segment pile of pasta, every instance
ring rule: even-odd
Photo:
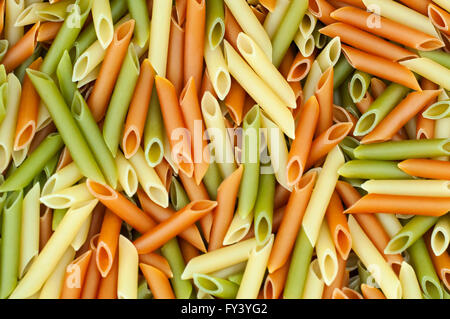
[[[0,298],[69,299],[257,299],[450,299],[450,97],[450,0],[187,0],[0,0],[0,210],[1,214],[0,269]]]

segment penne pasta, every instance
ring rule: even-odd
[[[122,235],[119,236],[118,251],[118,270],[117,291],[117,295],[118,299],[137,299],[138,275],[138,254],[134,246],[127,238]]]

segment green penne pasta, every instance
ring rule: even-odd
[[[225,33],[224,14],[224,7],[223,0],[211,0],[206,2],[206,27],[205,29],[206,37],[210,46],[211,50],[213,50],[221,43]]]
[[[193,289],[192,284],[190,280],[182,280],[181,277],[186,265],[184,261],[183,257],[176,238],[172,238],[171,240],[161,247],[161,252],[168,262],[172,270],[173,276],[170,280],[173,287],[174,292],[177,299],[189,299],[191,295]]]
[[[236,297],[239,287],[239,285],[226,279],[220,278],[205,274],[194,274],[193,276],[194,284],[201,290],[215,297],[225,299],[233,299]]]
[[[418,53],[421,57],[425,57],[430,59],[444,66],[449,69],[450,69],[450,54],[447,53],[441,50],[435,50],[431,51],[418,51]]]
[[[438,277],[435,270],[431,259],[427,250],[426,245],[423,239],[419,238],[408,250],[408,251],[412,265],[416,273],[418,280],[426,298],[437,299],[443,299],[443,291]]]
[[[254,209],[254,228],[256,241],[258,245],[263,246],[269,239],[272,232],[273,211],[274,205],[275,183],[275,175],[271,173],[270,174],[264,173],[260,175],[259,180],[258,192],[256,201]]]
[[[240,285],[241,282],[243,277],[244,272],[238,272],[240,273],[233,274],[229,276],[228,275],[228,280],[237,284],[238,285]]]
[[[152,298],[152,294],[149,288],[148,289],[148,284],[145,278],[143,277],[141,277],[138,282],[138,288],[137,286],[138,291],[137,295],[137,299],[150,299]]]
[[[134,32],[137,43],[140,47],[144,47],[149,38],[150,30],[150,19],[148,13],[147,5],[146,0],[127,0],[128,9],[130,13],[132,18],[136,21],[135,28]]]
[[[353,75],[350,81],[349,89],[350,95],[354,103],[356,103],[360,102],[366,93],[370,85],[371,76],[367,73],[357,70]]]
[[[397,162],[390,161],[370,160],[352,160],[347,162],[338,169],[338,173],[342,176],[348,178],[371,179],[408,179],[413,178],[398,168]]]
[[[443,100],[435,103],[430,106],[422,113],[423,117],[434,120],[436,120],[450,117],[450,100]]]
[[[67,211],[67,209],[57,209],[53,210],[52,226],[52,230],[55,231],[60,223],[61,221],[64,217]]]
[[[147,162],[151,167],[155,167],[157,165],[162,161],[164,153],[163,139],[163,121],[159,102],[155,85],[152,90],[151,98],[147,115],[145,128],[144,131],[144,152]]]
[[[2,238],[0,246],[0,299],[6,299],[12,292],[17,284],[19,269],[20,239],[21,223],[23,196],[23,190],[11,193],[6,200],[3,210],[2,223]]]
[[[403,226],[401,230],[393,237],[391,239],[385,248],[384,251],[385,254],[397,254],[401,253],[411,246],[420,238],[438,221],[438,217],[428,216],[414,216],[412,219],[408,220],[407,224]]]
[[[340,87],[344,82],[351,74],[354,69],[353,68],[348,62],[344,55],[341,55],[338,61],[334,67],[333,82],[333,88],[336,89]]]
[[[0,84],[0,123],[3,121],[6,115],[7,104],[8,90],[8,84],[7,82]]]
[[[71,105],[75,92],[77,89],[76,83],[72,82],[73,67],[68,51],[64,51],[61,59],[58,64],[56,71],[57,78],[58,80],[59,88],[64,99],[67,105]]]
[[[292,254],[290,265],[283,294],[283,299],[299,299],[302,297],[305,283],[311,260],[313,251],[313,248],[305,232],[302,227],[299,232],[295,244]]]
[[[430,139],[412,140],[392,141],[380,143],[361,145],[357,147],[354,151],[356,158],[361,159],[388,160],[402,160],[414,158],[430,158],[450,155],[450,138],[445,139]]]
[[[287,7],[286,13],[277,30],[272,38],[272,60],[273,64],[278,68],[281,62],[294,38],[299,28],[299,26],[308,8],[308,0],[292,0],[288,8]]]
[[[375,101],[371,105],[367,111],[361,116],[355,126],[354,133],[355,136],[362,136],[367,134],[371,132],[386,116],[406,95],[410,89],[396,83],[391,83]]]
[[[72,102],[71,109],[72,114],[78,125],[82,133],[105,177],[109,185],[116,189],[117,186],[118,175],[115,161],[104,140],[96,122],[95,121],[84,99],[80,93],[76,91]]]
[[[211,161],[213,162],[209,163],[208,169],[202,180],[203,184],[204,184],[209,196],[211,200],[216,200],[217,196],[218,189],[223,179],[222,179],[219,168],[215,161]]]
[[[0,84],[2,84],[6,82],[7,82],[7,76],[5,66],[2,64],[0,64]]]
[[[74,43],[73,47],[74,51],[75,51],[73,55],[75,60],[93,43],[97,40],[95,28],[93,23],[91,22],[81,33]],[[115,24],[121,17],[125,15],[128,9],[127,2],[126,0],[112,0],[110,4],[112,19]]]
[[[317,49],[321,49],[324,48],[328,41],[328,39],[326,36],[319,32],[319,29],[323,27],[324,26],[322,23],[318,22],[312,34],[314,41],[315,46]]]
[[[352,160],[355,160],[354,149],[360,145],[360,142],[356,139],[352,137],[348,136],[346,136],[339,145],[343,152]]]
[[[260,138],[259,134],[260,122],[260,110],[258,105],[254,105],[247,113],[243,121],[243,132],[242,161],[244,168],[239,190],[239,197],[237,211],[236,211],[242,218],[246,218],[252,210],[255,204],[257,196],[258,188],[260,164],[259,161],[259,152]]]
[[[345,80],[339,88],[340,94],[341,92],[342,106],[344,108],[357,118],[359,118],[361,114],[360,113],[360,112],[353,101],[351,95],[350,96],[349,86],[351,78],[352,77],[350,77]]]
[[[56,37],[53,41],[44,59],[40,69],[41,71],[50,75],[54,73],[61,58],[64,52],[65,51],[71,48],[80,32],[89,14],[93,0],[77,0],[72,7],[72,10],[66,18]]]
[[[172,177],[172,181],[170,186],[169,197],[170,195],[170,200],[173,206],[177,211],[181,209],[187,205],[190,201],[183,187],[179,181],[174,177]]]
[[[114,157],[116,155],[122,133],[122,129],[129,106],[139,74],[140,67],[138,58],[133,44],[131,43],[128,48],[127,53],[125,57],[119,74],[116,83],[105,117],[103,128],[103,136],[106,144]]]
[[[48,179],[55,171],[59,160],[60,152],[57,152],[45,165],[43,169],[43,171],[45,174],[46,179]],[[42,186],[44,185],[42,184],[41,184]]]
[[[360,279],[360,283],[363,284],[368,284],[370,279],[371,279],[371,274],[365,267],[360,260],[358,260],[357,265],[358,274]]]
[[[8,40],[4,39],[0,40],[0,62],[2,61],[8,50],[9,45]]]
[[[64,146],[63,141],[60,135],[56,133],[53,133],[46,137],[43,141],[13,173],[6,179],[4,183],[0,185],[0,192],[15,191],[22,189],[28,185],[39,172],[43,170],[48,161]]]
[[[1,237],[2,225],[2,213],[5,202],[7,198],[7,192],[2,192],[0,196],[0,237]],[[3,175],[0,175],[0,185],[4,182],[4,178]],[[0,246],[1,248],[1,244]],[[0,239],[1,241],[1,238]]]
[[[105,182],[100,170],[91,151],[70,111],[54,82],[47,74],[34,70],[27,69],[27,73],[40,96],[42,100],[45,104],[65,144],[68,148],[73,159],[79,168],[83,175],[99,182]]]

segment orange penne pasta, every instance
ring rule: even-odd
[[[430,0],[398,0],[410,8],[414,10],[419,12],[424,15],[427,15],[428,9],[428,5],[433,2]]]
[[[171,182],[172,173],[172,169],[169,163],[163,158],[161,162],[157,165],[154,168],[157,174],[163,185],[165,185],[167,191],[168,190],[169,190]]]
[[[60,29],[63,23],[64,22],[45,22],[40,25],[37,35],[37,42],[45,42],[53,40],[56,36]]]
[[[373,77],[371,78],[370,87],[370,93],[374,99],[377,99],[382,93],[386,88],[387,86],[383,81],[377,78]]]
[[[420,139],[424,138],[426,139],[430,139],[434,137],[435,124],[435,120],[428,119],[422,116],[423,111],[425,111],[431,104],[435,103],[437,99],[432,99],[429,103],[428,102],[417,116],[416,123],[416,139]],[[438,85],[425,78],[420,79],[420,84],[423,90],[435,90],[440,89]]]
[[[240,125],[243,118],[242,114],[245,101],[246,92],[233,77],[231,83],[230,90],[225,99],[224,103],[228,110],[228,113],[236,125]]]
[[[356,7],[363,9],[365,9],[365,6],[362,0],[339,0],[339,2]]]
[[[335,105],[333,105],[333,122],[336,123],[352,123],[353,125],[350,130],[349,135],[353,135],[354,128],[356,124],[358,119],[352,114],[348,111],[342,107]]]
[[[438,276],[442,281],[447,289],[450,290],[450,257],[448,251],[444,251],[440,256],[436,256],[431,248],[430,237],[430,231],[424,237],[427,246],[428,252],[433,263],[435,269]]]
[[[347,219],[343,212],[344,210],[340,199],[337,193],[333,192],[325,215],[331,235],[337,251],[342,259],[347,260],[349,254],[351,249],[352,240],[348,226]]]
[[[365,299],[386,299],[386,298],[382,292],[378,289],[376,288],[363,283],[362,285],[361,283],[361,291]]]
[[[372,13],[357,8],[349,7],[345,7],[336,10],[331,13],[331,17],[339,21],[350,24],[358,28],[401,44],[414,49],[426,51],[430,51],[435,50],[444,46],[444,43],[440,40],[432,36],[394,21],[388,19],[383,17],[377,17],[377,24],[367,22],[370,21]]]
[[[431,21],[435,27],[445,34],[450,35],[450,13],[433,4],[429,4],[428,7],[428,16]]]
[[[61,292],[60,299],[80,299],[82,289],[84,284],[87,271],[92,253],[92,251],[90,250],[85,253],[76,259],[67,266]]]
[[[40,26],[40,22],[37,22],[32,28],[28,30],[24,36],[13,46],[8,50],[3,59],[2,63],[5,67],[7,73],[12,71],[33,54],[37,43],[37,34]]]
[[[301,225],[302,219],[311,195],[315,182],[318,173],[314,171],[304,175],[299,182],[295,185],[285,209],[281,223],[274,241],[273,247],[269,258],[268,265],[269,272],[272,273],[281,268],[286,262],[294,245],[297,235]]]
[[[156,224],[151,218],[135,205],[121,194],[107,185],[104,185],[89,179],[86,182],[88,189],[92,195],[99,199],[100,202],[127,223],[141,233],[145,233],[149,229],[153,228]]]
[[[108,274],[105,278],[101,278],[98,290],[97,299],[117,299],[117,293],[118,271],[118,254],[116,254],[111,269]]]
[[[209,158],[208,145],[206,139],[203,139],[205,128],[197,95],[197,91],[193,77],[191,77],[182,91],[180,95],[180,99],[179,103],[185,124],[190,133],[191,139],[192,149],[194,164],[194,178],[196,183],[200,184],[209,166]]]
[[[226,5],[225,8],[225,33],[224,37],[233,47],[238,53],[240,51],[239,50],[237,46],[237,38],[239,33],[243,31],[230,11]]]
[[[265,280],[263,288],[264,294],[264,299],[278,299],[283,291],[287,277],[290,265],[290,260],[287,260],[283,266],[272,273],[268,274]]]
[[[100,232],[105,212],[105,206],[100,203],[98,203],[94,209],[91,214],[91,221],[90,225],[86,239],[84,243],[77,252],[75,256],[77,257],[91,249],[91,243],[97,236]],[[95,260],[95,256],[91,257]]]
[[[14,150],[17,151],[26,148],[31,142],[35,134],[36,130],[39,106],[40,102],[40,97],[30,80],[27,74],[25,74],[23,82],[18,114],[14,142]],[[29,66],[30,69],[38,70],[42,62],[42,58],[40,57]]]
[[[96,299],[101,277],[101,275],[97,267],[95,256],[97,251],[97,240],[99,236],[95,235],[90,242],[90,245],[92,253],[86,273],[83,288],[79,299]]]
[[[170,266],[167,260],[167,259],[160,255],[155,253],[149,253],[147,254],[143,254],[139,255],[139,262],[142,263],[155,267],[164,273],[168,278],[172,278],[173,274]]]
[[[367,194],[354,204],[348,208],[345,213],[357,215],[361,213],[384,213],[399,214],[414,215],[435,216],[439,217],[447,213],[450,206],[450,197],[436,197],[414,196],[393,195],[381,194]]]
[[[146,279],[150,289],[155,299],[176,299],[172,289],[169,281],[166,275],[160,270],[150,265],[145,264],[140,262],[139,266]]]
[[[100,68],[99,74],[88,100],[87,103],[91,110],[94,118],[98,123],[103,118],[116,82],[120,69],[128,48],[134,29],[135,21],[132,19],[122,24],[116,29],[112,40],[106,51],[105,56]]]
[[[104,216],[102,225],[98,240],[95,258],[96,264],[100,273],[101,273],[102,277],[106,277],[111,269],[117,250],[122,221],[118,216],[108,209],[106,209]]]
[[[315,95],[319,104],[319,118],[317,123],[315,135],[318,136],[329,128],[332,124],[333,91],[333,76],[334,74],[333,67],[329,67],[322,75],[318,81],[316,90]]]
[[[125,156],[127,159],[133,156],[137,151],[141,143],[141,139],[143,134],[150,100],[152,91],[155,72],[149,60],[145,59],[141,65],[140,72],[128,112],[123,132],[122,148]]]
[[[216,94],[208,73],[206,69],[205,70],[203,74],[202,83],[200,94],[199,96],[202,97],[206,91],[210,92],[217,100],[217,96]]]
[[[252,6],[250,7],[255,16],[261,24],[263,24],[267,14],[267,10],[262,6],[258,5],[254,6]],[[274,1],[272,0],[267,0],[270,1]]]
[[[372,214],[368,214],[368,211],[361,214],[355,214],[354,217],[378,250],[384,257],[397,274],[399,272],[403,259],[400,254],[385,254],[384,250],[391,239],[377,218]],[[338,194],[345,204],[347,208],[350,207],[359,201],[361,197],[357,191],[348,182],[338,181],[336,187]],[[347,211],[343,212],[347,214]]]
[[[426,90],[419,92],[412,92],[395,107],[374,129],[361,140],[363,144],[383,142],[391,139],[395,134],[399,130],[411,119],[417,115],[424,107],[437,98],[441,91],[439,90]]]
[[[446,161],[433,160],[427,159],[409,159],[401,162],[398,165],[399,168],[406,173],[412,176],[427,178],[436,179],[446,180],[450,180],[450,162]]]
[[[39,227],[39,251],[41,251],[53,233],[52,228],[53,213],[52,209],[51,209],[47,207],[42,215],[42,213],[41,212]]]
[[[179,172],[179,176],[185,190],[188,196],[191,201],[202,200],[209,200],[209,196],[203,183],[196,184],[195,180],[189,177],[182,172]],[[210,239],[210,234],[213,221],[213,217],[212,214],[207,214],[201,219],[199,223],[203,234],[208,244]]]
[[[184,83],[188,82],[190,77],[194,78],[195,85],[196,88],[200,88],[201,84],[203,69],[203,59],[204,37],[205,21],[206,13],[205,0],[187,0],[186,15],[184,50]]]
[[[198,249],[185,240],[181,238],[180,237],[178,241],[180,249],[183,256],[183,258],[186,264],[193,258],[200,255],[200,253]]]
[[[260,0],[259,3],[272,12],[275,8],[276,6],[277,0]]]
[[[353,122],[347,122],[345,123],[337,123],[330,127],[316,138],[312,143],[311,146],[307,162],[306,161],[305,170],[312,166],[316,163],[328,153],[348,135],[351,130],[353,126]]]
[[[167,63],[167,70],[166,75],[168,80],[172,82],[175,88],[177,95],[179,95],[183,87],[183,75],[184,53],[183,49],[184,47],[185,36],[185,32],[183,28],[178,24],[172,16],[171,23],[168,52]]]
[[[340,37],[341,41],[363,51],[394,61],[417,57],[417,55],[401,47],[380,38],[372,34],[359,29],[349,24],[338,22],[329,25],[319,30],[321,33],[333,38],[334,37]]]
[[[319,105],[315,96],[312,96],[305,104],[300,114],[296,129],[295,138],[292,142],[288,157],[287,172],[287,181],[289,185],[295,185],[300,179],[303,173],[309,153],[319,116]]]
[[[7,0],[0,0],[0,33],[2,33],[4,27],[5,11],[5,1]]]
[[[172,156],[178,165],[181,171],[183,171],[186,175],[190,177],[193,175],[194,167],[191,155],[191,148],[189,136],[186,136],[185,126],[175,90],[173,84],[168,80],[160,76],[156,76],[155,81],[157,92],[161,107],[161,111],[167,136],[168,136],[170,145],[171,146]],[[181,137],[181,142],[178,141]]]
[[[235,209],[235,205],[243,171],[244,167],[242,165],[223,181],[220,185],[217,192],[217,202],[218,204],[213,214],[213,221],[208,248],[208,252],[222,247],[225,236],[229,226],[231,223]]]
[[[188,228],[205,215],[209,213],[217,206],[217,202],[206,200],[200,200],[196,201],[193,201],[167,219],[145,233],[133,242],[139,254],[147,253],[151,252],[160,247],[169,240]]]
[[[177,18],[178,24],[181,25],[185,22],[186,14],[186,12],[187,0],[176,0],[175,3],[175,7]],[[150,5],[149,7],[151,7]]]
[[[364,52],[342,44],[342,49],[348,61],[354,68],[387,80],[401,84],[414,90],[420,91],[421,89],[413,73],[405,67],[395,62],[373,55]]]
[[[332,294],[332,299],[364,299],[358,292],[354,290],[347,287],[343,287],[342,289],[338,288],[335,288]]]
[[[287,77],[287,81],[291,82],[296,81],[300,81],[305,78],[308,73],[315,58],[315,54],[314,53],[308,57],[304,57],[301,53],[302,52],[298,52],[290,67]]]
[[[335,9],[335,7],[333,6],[325,0],[310,0],[309,3],[309,9],[314,16],[316,17],[322,22],[327,25],[336,22],[331,16],[331,14]]]
[[[164,208],[158,205],[152,201],[150,199],[142,189],[138,189],[137,193],[142,209],[153,218],[160,223],[168,219],[176,213],[175,211],[169,208]],[[200,234],[196,226],[192,225],[178,235],[187,241],[195,247],[202,251],[207,252]]]
[[[367,91],[361,100],[362,101],[357,102],[356,105],[356,106],[361,113],[365,113],[369,108],[372,103],[373,103],[374,99],[369,91]]]
[[[332,283],[328,286],[325,283],[322,298],[323,299],[332,299],[332,295],[334,290],[336,289],[340,289],[346,285],[345,281],[346,281],[348,274],[348,273],[345,268],[346,268],[346,260],[343,259],[339,253],[337,256],[338,265],[338,269],[337,274],[335,278]]]

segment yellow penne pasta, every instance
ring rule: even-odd
[[[23,203],[21,223],[20,255],[19,264],[19,278],[22,278],[25,273],[28,269],[39,252],[39,236],[40,214],[40,205],[39,201],[40,191],[40,186],[37,182],[28,192],[23,199]]]
[[[57,228],[31,266],[28,271],[18,284],[16,288],[10,296],[11,299],[22,299],[30,296],[39,291],[54,269],[59,261],[66,251],[75,237],[83,223],[90,214],[99,201],[93,200],[72,206],[67,212]]]
[[[403,295],[403,299],[423,299],[421,289],[414,270],[412,266],[407,263],[408,262],[403,261],[400,268],[399,279],[401,284]]]
[[[81,183],[74,186],[70,187],[57,191],[45,196],[41,197],[40,201],[45,205],[50,208],[55,209],[61,209],[68,208],[74,205],[74,204],[94,199],[94,197],[89,191],[85,183]]]
[[[296,108],[296,98],[294,92],[285,79],[277,69],[271,62],[257,44],[251,37],[242,32],[237,36],[237,46],[241,54],[247,62],[257,74],[278,96],[285,104],[287,106],[291,108]]]
[[[302,221],[303,228],[312,246],[314,247],[316,243],[324,216],[330,199],[339,176],[337,172],[338,168],[343,165],[345,160],[343,154],[338,146],[335,146],[332,151],[328,154],[322,169],[319,175],[304,215],[303,222]]]
[[[322,296],[325,285],[319,265],[318,259],[314,259],[310,264],[308,272],[305,283],[305,286],[303,292],[302,299],[322,299]]]
[[[97,38],[101,44],[102,48],[106,49],[112,40],[114,32],[112,16],[111,15],[111,10],[109,0],[97,0],[92,2],[92,15]]]
[[[450,12],[450,1],[448,0],[431,0],[434,2],[449,12]]]
[[[6,114],[3,120],[0,124],[0,171],[4,171],[7,167],[10,161],[13,147],[15,130],[19,107],[21,92],[21,85],[19,80],[13,73],[9,73],[7,77],[8,79],[8,94],[7,103]]]
[[[289,137],[294,138],[295,134],[295,126],[292,114],[281,100],[272,90],[245,62],[227,41],[224,41],[225,55],[230,73],[244,89],[258,104],[262,108],[272,121],[274,121]]]
[[[61,169],[48,178],[42,189],[41,196],[43,197],[49,195],[53,193],[70,187],[80,180],[83,176],[75,162],[72,162]]]
[[[36,131],[39,131],[44,128],[53,121],[52,120],[52,119],[48,110],[44,103],[41,100],[38,111],[38,117],[36,125]]]
[[[315,40],[312,34],[305,36],[304,36],[299,30],[294,37],[294,41],[298,48],[301,54],[305,57],[307,57],[311,56],[315,49]]]
[[[303,89],[304,100],[307,101],[310,97],[314,95],[317,85],[321,76],[322,76],[322,72],[318,62],[317,60],[313,62],[313,63],[306,79]]]
[[[269,37],[263,27],[258,20],[245,0],[224,0],[227,6],[244,32],[254,39],[270,61],[272,61],[272,45]]]
[[[325,284],[330,285],[336,277],[338,270],[338,265],[336,251],[329,229],[327,222],[324,220],[320,229],[316,245],[316,250],[317,258],[320,270]]]
[[[405,66],[412,71],[422,76],[446,89],[450,91],[450,70],[438,63],[430,59],[426,58],[416,58],[403,61],[399,63]]]
[[[301,33],[304,37],[307,37],[312,34],[315,28],[317,23],[317,19],[310,11],[306,11],[306,12],[299,26],[299,29]]]
[[[370,180],[363,183],[361,187],[369,193],[386,194],[396,195],[417,196],[446,197],[450,197],[450,181],[444,180]]]
[[[432,232],[430,241],[433,252],[436,256],[439,256],[445,252],[449,246],[450,240],[450,214],[445,214],[447,215],[442,216],[435,225]]]
[[[63,284],[66,268],[73,260],[75,256],[75,251],[72,247],[68,247],[66,251],[59,261],[49,278],[47,279],[40,292],[39,299],[59,299],[61,292]]]
[[[273,244],[274,239],[274,235],[272,234],[266,244],[262,246],[258,246],[254,247],[250,254],[236,297],[236,299],[256,299],[258,296],[267,266],[267,264],[271,251]]]
[[[24,0],[6,0],[5,7],[4,30],[4,36],[7,41],[8,39],[9,46],[11,47],[19,41],[22,37],[24,33],[24,29],[23,26],[15,26],[15,23],[20,14],[24,9],[24,4],[25,6]]]
[[[224,100],[230,89],[231,85],[231,80],[225,60],[220,46],[216,47],[215,49],[211,49],[208,41],[205,41],[204,56],[205,61],[207,68],[208,74],[212,84],[215,92],[220,100]]]
[[[15,166],[17,167],[22,164],[26,157],[29,149],[29,143],[26,147],[21,149],[17,151],[13,149],[11,155]]]
[[[90,224],[91,226],[92,215],[89,215],[83,223],[74,239],[71,243],[72,248],[76,251],[78,251],[85,242],[87,238],[89,232]]]
[[[350,215],[348,221],[350,232],[352,239],[352,248],[366,268],[371,274],[380,287],[384,294],[389,299],[398,299],[402,298],[402,288],[401,283],[392,269],[374,245],[370,240],[356,221],[353,216]]]
[[[252,238],[233,245],[224,247],[192,258],[186,266],[181,277],[182,280],[191,279],[194,273],[211,273],[240,263],[248,260],[250,253],[256,246],[256,240]]]
[[[167,56],[168,51],[170,27],[172,3],[170,1],[162,0],[154,0],[153,3],[152,16],[150,34],[148,57],[154,69],[158,75],[165,77],[166,72]]]
[[[119,254],[118,267],[118,272],[117,293],[118,299],[137,299],[138,285],[138,264],[139,260],[137,251],[135,247],[132,242],[122,235],[120,235],[119,239],[118,250]]]
[[[341,52],[341,44],[340,39],[339,37],[335,37],[330,41],[328,43],[322,50],[320,54],[317,56],[316,60],[318,63],[320,67],[322,72],[324,72],[330,67],[334,66],[337,62],[339,59]]]
[[[401,230],[402,226],[400,222],[394,214],[389,214],[377,213],[375,215],[382,225],[385,230],[391,238],[394,236]]]
[[[154,169],[147,164],[143,150],[140,147],[136,152],[129,160],[132,165],[136,171],[139,182],[142,188],[150,198],[154,202],[163,207],[168,207],[169,201],[169,196],[167,190],[159,178]]]
[[[248,233],[252,224],[253,220],[253,210],[243,219],[240,214],[235,214],[228,229],[223,241],[223,245],[231,245],[236,243],[242,240]]]
[[[264,22],[263,26],[266,31],[266,32],[271,39],[273,37],[285,14],[290,3],[290,0],[277,0],[275,9],[271,12],[268,13]]]
[[[118,150],[115,159],[118,173],[118,177],[119,183],[127,195],[127,196],[132,197],[136,193],[138,186],[138,179],[136,171],[129,161],[125,157],[120,150]]]

